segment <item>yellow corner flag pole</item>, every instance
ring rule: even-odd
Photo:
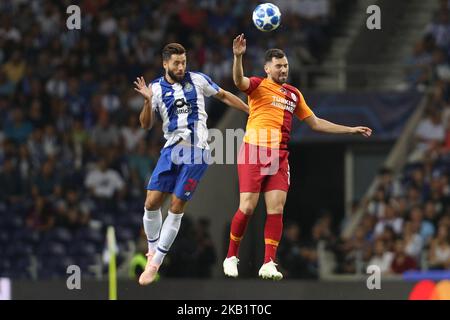
[[[109,226],[107,230],[107,240],[109,260],[109,300],[117,300],[117,288],[116,265],[116,244],[115,231],[113,226]]]

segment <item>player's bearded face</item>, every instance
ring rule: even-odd
[[[184,77],[186,69],[186,58],[185,54],[180,54],[182,55],[172,55],[170,59],[168,61],[164,63],[164,68],[165,68],[168,75],[173,80],[177,82],[180,82]]]
[[[282,57],[284,58],[272,58],[272,61],[267,63],[265,67],[266,72],[272,80],[279,84],[283,84],[287,82],[288,75],[289,69],[288,61],[286,57]]]

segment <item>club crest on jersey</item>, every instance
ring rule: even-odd
[[[191,83],[187,82],[184,86],[183,90],[186,92],[191,92],[194,88]]]
[[[291,92],[290,94],[293,101],[296,102],[297,102],[297,96],[293,93]]]
[[[173,94],[171,93],[173,92],[168,91],[170,92],[165,93],[165,95],[163,96],[167,97]]]

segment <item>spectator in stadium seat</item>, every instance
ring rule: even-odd
[[[417,268],[417,264],[415,259],[405,253],[405,243],[403,239],[397,239],[395,243],[395,249],[394,253],[395,255],[390,268],[393,273],[397,274],[401,274],[405,272],[406,271],[413,270]]]
[[[27,64],[22,55],[21,52],[16,50],[12,54],[10,59],[4,64],[2,68],[5,73],[8,80],[15,84],[19,83],[22,79],[25,73],[26,68]]]
[[[429,189],[428,181],[426,181],[423,168],[421,167],[419,168],[414,169],[411,175],[411,180],[410,184],[417,188],[421,194],[421,198],[422,200],[426,199],[428,195]]]
[[[135,170],[130,170],[127,181],[127,201],[128,201],[134,204],[140,200],[145,195],[144,191],[146,191],[141,186],[145,185],[145,181],[142,181],[137,171]]]
[[[47,124],[47,125],[44,129],[50,126],[54,127],[57,131],[61,134],[68,132],[71,128],[72,124],[72,118],[67,116],[68,111],[67,108],[67,104],[64,100],[57,98],[51,98],[51,118],[53,123],[51,125]]]
[[[420,121],[416,130],[415,134],[416,142],[416,146],[414,151],[408,160],[412,162],[422,160],[425,152],[433,151],[439,148],[443,144],[445,136],[445,132],[440,111],[436,109],[430,109],[429,114],[427,118]]]
[[[111,85],[112,84],[108,81],[109,82],[103,82],[100,89],[101,99],[102,111],[106,111],[107,114],[111,116],[114,112],[118,111],[119,108],[121,103],[119,98],[116,92]]]
[[[43,149],[44,147],[44,152],[47,158],[51,158],[58,154],[60,147],[60,142],[58,139],[55,126],[50,125],[46,125],[44,128],[42,139]]]
[[[393,198],[390,203],[396,211],[397,212],[397,216],[403,219],[404,221],[407,217],[408,213],[410,209],[409,204],[406,198],[407,197],[401,196],[399,197]]]
[[[91,216],[91,208],[88,202],[81,199],[78,191],[71,189],[73,190],[67,190],[65,194],[63,199],[58,200],[55,205],[56,217],[55,221],[55,225],[60,226],[67,228],[71,230],[75,230],[79,228],[84,226],[88,226]]]
[[[125,147],[126,152],[133,152],[136,148],[139,143],[146,135],[146,131],[140,129],[138,121],[138,116],[134,114],[130,114],[127,121],[126,125],[122,126],[120,131],[122,140]]]
[[[209,15],[208,20],[208,26],[213,28],[218,34],[222,35],[228,33],[226,32],[235,25],[234,17],[230,14],[230,10],[225,2],[216,2],[216,6],[213,6],[212,11]],[[205,71],[206,75],[211,73]],[[222,81],[216,80],[218,83]]]
[[[379,239],[383,240],[384,244],[386,250],[392,252],[395,250],[395,242],[398,238],[398,236],[395,232],[393,228],[389,226],[386,226],[382,233],[378,236],[377,235],[376,240],[380,240]]]
[[[120,138],[120,132],[115,125],[110,123],[109,117],[107,113],[103,112],[99,117],[98,123],[93,129],[91,133],[92,149],[101,148],[107,148],[115,146],[119,144]]]
[[[421,237],[419,233],[414,231],[411,221],[410,223],[409,221],[405,223],[403,233],[403,238],[405,245],[405,253],[410,256],[416,259],[416,261],[419,261],[420,257],[424,244],[423,238]]]
[[[31,105],[28,115],[27,113],[27,117],[33,128],[34,129],[38,128],[42,128],[46,125],[48,121],[44,116],[42,110],[42,106],[40,100],[36,99],[35,99],[31,101]]]
[[[444,214],[439,220],[438,225],[441,226],[446,226],[449,230],[450,228],[450,206],[448,207],[447,208],[447,213]]]
[[[372,215],[378,219],[380,219],[384,217],[386,204],[386,193],[384,188],[382,187],[378,187],[372,199],[368,204],[367,211]]]
[[[197,7],[194,2],[188,0],[178,13],[178,18],[182,29],[183,27],[185,31],[189,30],[196,31],[201,31],[205,26],[207,15],[205,11],[201,8]]]
[[[210,56],[207,60],[205,64],[203,69],[206,74],[214,74],[215,77],[214,80],[219,83],[223,83],[225,79],[230,77],[232,68],[232,61],[229,59],[225,59],[224,55],[219,51],[212,51]]]
[[[425,43],[425,39],[421,39],[420,41],[416,43],[414,48],[413,53],[405,62],[406,66],[407,66],[406,71],[407,72],[406,79],[407,83],[411,86],[417,86],[427,84],[430,80],[431,70],[432,54],[427,48]]]
[[[0,70],[0,96],[7,96],[13,94],[15,90],[15,87],[14,83],[7,78],[5,73],[1,68]]]
[[[135,152],[131,153],[127,158],[129,168],[137,173],[140,180],[143,182],[147,181],[150,177],[154,167],[156,165],[157,159],[153,154],[151,147],[147,147],[146,140],[140,140],[137,145]]]
[[[330,16],[330,9],[331,9],[329,0],[300,0],[295,5],[293,2],[292,12],[300,17],[304,22],[304,28],[308,35],[309,41],[308,39],[309,45],[313,51],[322,52],[324,51],[324,42],[327,23]]]
[[[439,101],[444,102],[444,104],[442,110],[442,119],[444,127],[448,130],[450,130],[450,104],[446,103],[446,102],[444,99],[444,97],[440,97]]]
[[[449,152],[450,154],[450,121],[448,121],[448,123],[445,135],[445,139],[443,148],[443,152],[448,154]],[[449,109],[450,111],[450,108],[448,108]]]
[[[25,144],[24,144],[19,147],[19,150],[17,162],[17,166],[20,176],[20,181],[24,186],[29,185],[29,183],[31,172],[31,162],[28,149],[27,148]]]
[[[67,104],[68,107],[67,110],[73,118],[78,119],[82,119],[84,114],[87,103],[86,98],[81,95],[80,88],[80,83],[78,79],[71,77],[68,81],[68,87],[67,94],[64,98],[64,100]]]
[[[428,152],[429,153],[425,153],[422,162],[421,161],[423,173],[425,181],[429,184],[433,177],[433,175],[435,171],[435,158],[433,158],[433,155]]]
[[[356,228],[354,235],[349,239],[343,239],[339,242],[336,247],[337,251],[337,258],[338,266],[337,273],[351,273],[362,272],[362,270],[357,270],[357,267],[361,268],[362,266],[357,265],[357,261],[361,262],[368,261],[371,255],[371,238],[367,236],[367,232],[365,228],[361,225]]]
[[[376,217],[369,214],[365,214],[362,219],[360,225],[363,229],[365,234],[365,237],[367,241],[372,242],[375,240],[375,236],[374,229],[377,222],[377,218]]]
[[[422,200],[420,191],[416,186],[412,185],[410,185],[407,189],[407,199],[409,206],[411,209],[416,206],[420,206],[422,204]]]
[[[447,53],[445,50],[441,49],[435,49],[433,52],[432,61],[431,65],[432,79],[435,81],[440,81],[444,83],[448,83],[450,80],[450,66],[447,59]]]
[[[54,226],[55,220],[54,212],[53,207],[50,202],[45,199],[43,196],[38,196],[33,199],[33,205],[27,217],[26,222],[27,226],[32,229],[40,232],[44,232],[50,229]]]
[[[305,240],[300,243],[300,255],[304,260],[306,273],[304,277],[311,278],[317,278],[319,270],[318,269],[318,253],[317,249],[320,241],[325,241],[325,244],[327,244],[327,240],[334,239],[334,237],[323,222],[319,221],[312,227],[312,238],[308,240]]]
[[[79,120],[75,120],[73,123],[72,129],[70,133],[70,139],[74,149],[75,153],[78,157],[82,157],[83,155],[83,150],[85,150],[87,146],[87,144],[89,137],[88,133],[83,126],[82,122]]]
[[[301,18],[307,20],[308,23],[315,23],[320,25],[325,24],[326,20],[328,19],[330,15],[331,5],[329,0],[298,0],[296,1],[292,1],[291,11],[297,15]]]
[[[450,250],[449,233],[447,225],[440,225],[436,236],[431,242],[429,253],[429,265],[431,269],[439,270],[446,269],[450,269]]]
[[[425,34],[429,34],[432,35],[436,42],[437,46],[443,49],[447,49],[449,45],[450,41],[450,29],[449,14],[448,10],[440,10],[437,15],[436,19],[432,22],[427,25],[425,30]]]
[[[423,210],[421,206],[416,206],[411,210],[410,215],[410,222],[411,220],[413,230],[417,231],[420,235],[426,244],[427,243],[433,235],[435,231],[435,229],[432,223],[423,219]]]
[[[431,181],[431,188],[429,200],[433,201],[437,207],[442,208],[445,206],[445,203],[448,203],[448,191],[447,191],[449,183],[448,182],[448,175],[440,170],[435,170],[433,177]]]
[[[11,41],[18,43],[22,38],[22,36],[20,30],[13,25],[12,18],[7,16],[8,15],[3,15],[2,20],[0,27],[0,38],[2,38],[6,40]]]
[[[436,18],[440,11],[448,11],[450,10],[449,6],[450,4],[448,0],[441,0],[437,1],[439,2],[439,8],[435,13],[435,18]]]
[[[20,175],[19,171],[15,164],[11,158],[6,158],[3,162],[2,167],[0,171],[0,201],[9,204],[14,204],[21,201],[21,196],[25,191],[25,187],[22,183],[21,179],[17,179]]]
[[[378,240],[375,242],[374,249],[374,254],[370,260],[369,259],[368,265],[375,265],[379,267],[382,273],[388,273],[391,271],[390,267],[391,267],[394,256],[393,252],[387,251],[385,244],[383,240]]]
[[[26,142],[33,129],[31,124],[28,120],[24,119],[23,112],[21,109],[17,108],[11,112],[11,119],[7,119],[4,124],[4,131],[6,138],[10,139],[17,144],[21,144]]]
[[[438,223],[439,217],[437,210],[436,205],[433,201],[427,201],[424,205],[424,220],[429,222],[432,223],[435,228],[436,228]]]
[[[325,209],[321,209],[319,212],[319,217],[315,223],[313,229],[313,231],[315,227],[317,230],[317,240],[324,240],[328,243],[333,243],[336,239],[333,229],[333,218],[331,212]]]
[[[118,172],[112,169],[108,168],[106,160],[101,159],[97,162],[97,166],[86,175],[85,182],[85,186],[89,189],[91,193],[95,198],[107,200],[111,200],[116,194],[125,192],[125,183],[123,179]]]
[[[383,233],[386,227],[388,227],[392,228],[396,235],[401,234],[403,225],[403,218],[399,217],[395,209],[390,205],[386,205],[385,208],[384,213],[384,217],[378,221],[378,222],[375,227],[375,235],[377,236]]]
[[[68,81],[65,69],[61,66],[56,71],[51,78],[47,81],[46,86],[46,93],[50,95],[52,97],[64,98],[67,94],[68,90]]]
[[[313,264],[311,269],[310,260],[314,261],[313,252],[308,248],[303,247],[300,240],[300,229],[297,223],[290,221],[286,221],[282,239],[278,251],[278,255],[280,262],[283,266],[283,269],[287,277],[292,278],[313,278],[317,275]]]
[[[402,189],[398,181],[393,178],[393,173],[391,169],[387,168],[381,168],[378,173],[377,179],[378,187],[383,189],[385,193],[385,199],[389,200],[391,198],[400,196],[402,193]]]
[[[31,193],[34,197],[39,196],[50,197],[57,200],[61,194],[61,188],[60,179],[55,169],[55,165],[53,160],[49,159],[43,164],[41,169],[37,176],[33,178],[31,189]]]

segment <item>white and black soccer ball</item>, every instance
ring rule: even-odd
[[[280,25],[281,19],[281,13],[278,7],[271,3],[264,3],[259,5],[254,9],[252,18],[255,25],[258,29],[265,32],[269,32],[274,30]]]

